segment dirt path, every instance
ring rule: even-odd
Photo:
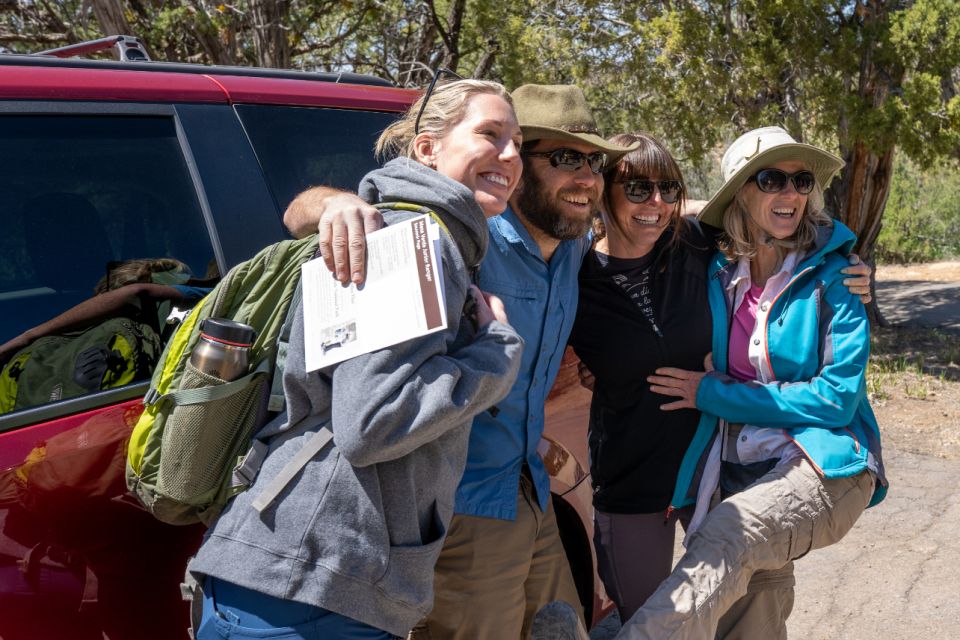
[[[895,325],[918,327],[935,327],[953,331],[960,331],[960,260],[922,265],[880,267],[877,271],[877,295],[878,303],[886,320]]]
[[[890,358],[889,372],[874,368],[868,376],[874,407],[884,440],[884,457],[891,488],[886,501],[865,513],[845,539],[838,544],[812,553],[797,564],[797,592],[794,610],[788,624],[791,637],[807,640],[911,640],[921,638],[960,638],[960,603],[954,595],[960,561],[960,320],[960,261],[913,266],[881,267],[877,273],[877,301],[887,321],[901,326],[875,332],[874,354]],[[937,328],[935,332],[906,329],[902,326]]]

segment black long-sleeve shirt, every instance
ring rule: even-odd
[[[569,343],[596,378],[590,414],[589,444],[595,508],[610,513],[652,513],[664,510],[669,506],[681,460],[694,434],[701,413],[691,409],[664,411],[658,407],[676,399],[652,393],[646,380],[658,367],[669,366],[702,371],[704,358],[711,348],[711,316],[707,301],[707,263],[715,251],[715,229],[699,226],[684,218],[680,244],[670,248],[670,230],[665,231],[648,256],[636,259],[621,259],[590,251],[579,273],[580,293],[577,316]]]

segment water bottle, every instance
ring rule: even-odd
[[[248,325],[223,318],[207,318],[201,324],[200,340],[191,355],[190,362],[197,370],[226,381],[237,379],[247,373],[249,349],[256,337],[256,331]]]

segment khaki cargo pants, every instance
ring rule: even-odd
[[[868,470],[850,478],[820,479],[807,460],[801,456],[777,466],[744,491],[729,497],[712,510],[690,539],[688,549],[668,578],[624,626],[616,640],[702,640],[718,637],[726,640],[786,638],[785,622],[793,603],[793,562],[810,551],[838,542],[852,527],[873,496],[875,479]]]
[[[569,603],[582,619],[582,608],[560,537],[556,518],[550,501],[546,512],[540,511],[531,482],[526,476],[521,476],[516,520],[512,521],[455,514],[435,569],[435,598],[433,611],[410,632],[409,640],[516,640],[530,637],[531,625],[536,612],[547,603],[557,600]]]

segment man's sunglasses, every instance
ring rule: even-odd
[[[654,181],[646,179],[631,179],[622,181],[625,196],[629,202],[640,204],[648,201],[653,195],[655,190],[659,190],[661,199],[665,204],[676,204],[683,190],[682,182],[675,180],[668,180]]]
[[[548,157],[552,166],[565,171],[573,172],[588,164],[592,173],[601,174],[607,162],[607,155],[601,151],[585,153],[569,148],[559,148],[553,151],[541,152],[524,151],[524,155],[528,157]]]
[[[762,170],[748,178],[747,182],[755,182],[760,191],[767,193],[777,193],[785,189],[788,181],[792,181],[794,187],[799,194],[804,195],[811,193],[816,183],[816,179],[813,173],[807,170],[803,170],[790,174],[779,169],[771,168]]]
[[[419,126],[422,115],[429,100],[441,75],[446,74],[460,80],[465,79],[455,72],[443,67],[438,67],[434,74],[432,79],[426,90],[415,121],[415,135],[419,135]]]

